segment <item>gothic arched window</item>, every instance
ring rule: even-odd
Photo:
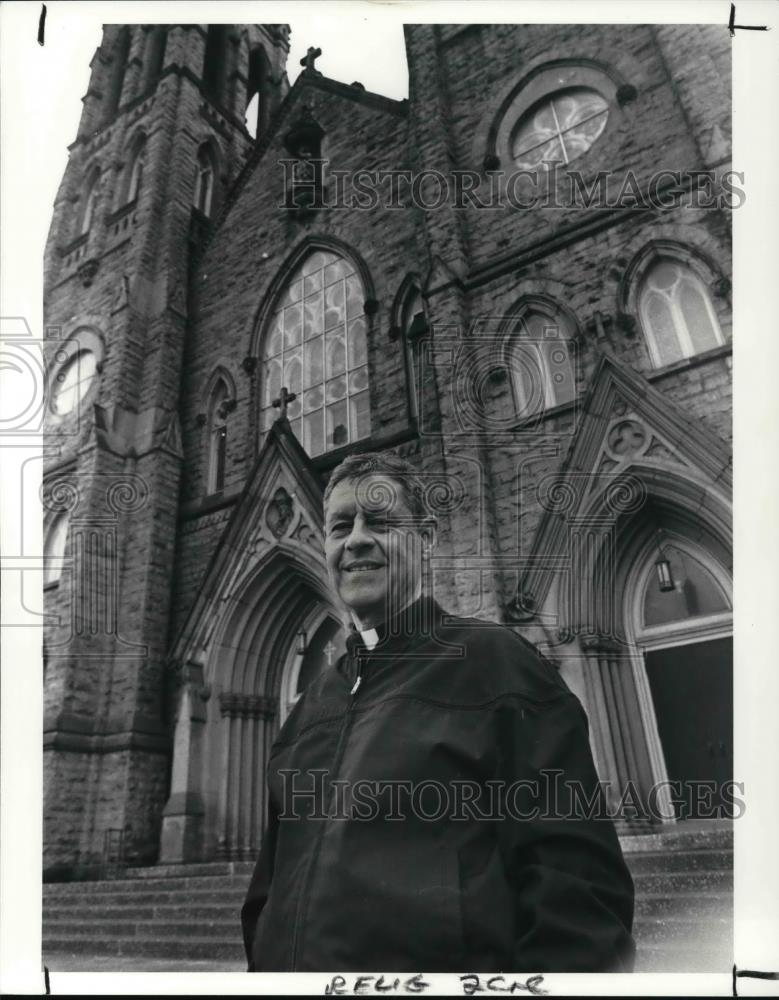
[[[69,516],[67,512],[63,512],[56,515],[46,531],[44,542],[44,586],[57,583],[60,579],[69,521]]]
[[[639,311],[653,365],[660,367],[724,344],[724,338],[706,286],[690,268],[672,258],[661,258],[645,273],[639,293]]]
[[[150,29],[144,54],[144,67],[140,90],[140,94],[144,94],[149,90],[154,87],[160,76],[163,66],[167,37],[167,27],[163,25],[156,25]]]
[[[83,208],[79,228],[79,235],[83,235],[89,231],[94,217],[94,213],[97,196],[100,173],[99,169],[95,168],[90,174],[84,189],[84,195]]]
[[[368,379],[366,321],[364,314],[365,294],[361,280],[350,262],[330,251],[318,250],[309,255],[291,276],[274,307],[264,341],[262,374],[261,431],[266,432],[280,412],[272,404],[280,398],[282,386],[296,398],[287,404],[287,417],[294,432],[311,457],[367,437],[370,433],[370,405]]]
[[[264,116],[268,113],[265,104],[268,88],[270,69],[268,58],[263,48],[259,46],[251,51],[249,59],[249,74],[247,84],[247,105],[245,113],[245,122],[247,130],[254,139],[262,132]]]
[[[200,147],[197,157],[195,180],[194,207],[205,215],[210,217],[213,195],[215,169],[213,156],[207,145]]]
[[[208,24],[203,67],[202,80],[205,96],[217,103],[222,103],[224,94],[228,40],[228,26],[224,24]]]
[[[571,322],[550,303],[532,300],[523,304],[513,319],[510,334],[505,351],[505,362],[510,374],[516,415],[520,419],[543,410],[569,402],[575,397],[575,385],[574,366],[570,340],[574,333]]]
[[[135,146],[129,168],[129,179],[126,202],[132,202],[137,198],[142,186],[146,152],[146,144],[145,139],[141,139]]]
[[[225,479],[227,439],[227,415],[230,408],[230,395],[224,382],[220,377],[211,393],[209,401],[208,414],[208,494],[220,492],[224,487]]]
[[[102,124],[104,125],[111,121],[119,107],[122,93],[122,89],[130,45],[130,30],[128,26],[118,27],[111,26],[112,31],[117,31],[112,48],[109,72],[105,87],[103,106]]]

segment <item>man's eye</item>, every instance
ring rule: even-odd
[[[335,534],[349,529],[349,525],[345,522],[336,522],[329,527],[328,532],[330,534]]]

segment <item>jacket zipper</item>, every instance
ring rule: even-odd
[[[297,971],[297,962],[299,942],[303,923],[307,915],[310,887],[328,819],[323,819],[306,871],[303,888],[296,910],[293,932],[291,971]],[[353,718],[353,708],[356,698],[356,694],[362,682],[363,659],[359,652],[356,656],[357,666],[357,674],[355,682],[350,691],[342,727],[336,748],[331,773],[331,781],[336,779],[342,760],[346,742]],[[332,801],[331,799],[328,803],[328,817]]]

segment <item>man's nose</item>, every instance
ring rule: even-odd
[[[358,515],[354,520],[352,524],[352,528],[346,540],[345,545],[346,549],[352,549],[374,545],[374,540],[362,515]]]

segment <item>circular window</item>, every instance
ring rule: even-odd
[[[70,413],[80,402],[86,394],[96,372],[97,362],[95,354],[90,350],[82,350],[73,355],[63,366],[56,375],[53,397],[53,411],[61,416]]]
[[[603,132],[608,118],[608,102],[600,93],[589,87],[570,87],[546,96],[527,111],[520,119],[514,131],[511,142],[512,157],[520,169],[547,169],[550,162],[568,164],[591,147]]]

